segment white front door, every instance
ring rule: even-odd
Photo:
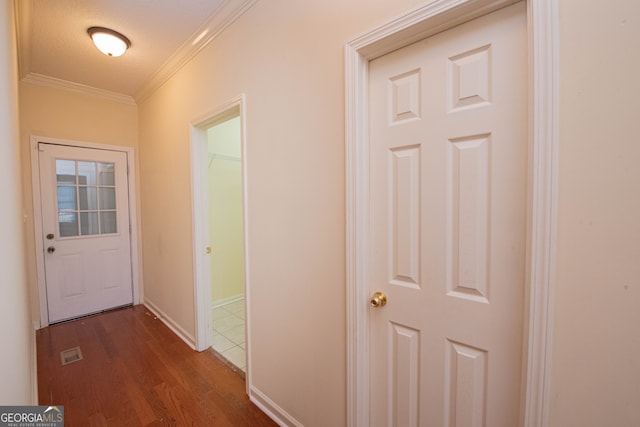
[[[51,323],[133,303],[130,246],[127,164],[127,154],[122,152],[39,143],[39,156],[40,178],[47,302],[50,323]]]
[[[512,427],[519,424],[526,239],[527,177],[527,42],[525,6],[522,2],[440,33],[370,61],[370,293],[384,292],[388,304],[370,309],[370,425],[383,426]]]

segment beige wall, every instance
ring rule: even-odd
[[[30,136],[34,136],[129,147],[134,147],[134,156],[137,156],[138,128],[137,106],[80,93],[29,83],[21,82],[19,86],[20,110],[20,138],[22,154],[22,176],[25,212],[27,216],[26,242],[27,246],[29,283],[31,287],[33,321],[39,321],[39,312],[34,239],[42,237],[34,235],[34,217],[32,196],[31,161]]]
[[[142,165],[144,182],[145,264],[155,275],[148,283],[148,294],[184,327],[193,331],[193,311],[188,122],[244,91],[247,95],[247,122],[249,198],[249,262],[252,309],[251,313],[254,384],[305,426],[344,425],[346,403],[345,389],[344,174],[343,45],[347,40],[417,5],[420,1],[345,1],[307,2],[276,0],[260,2],[140,107]],[[640,418],[640,357],[640,282],[640,190],[638,97],[640,2],[619,0],[604,3],[563,0],[560,6],[561,65],[560,194],[551,416],[552,427],[618,425],[635,426]],[[165,223],[175,224],[175,231],[164,230]]]
[[[214,250],[211,259],[211,272],[212,300],[214,305],[227,302],[231,299],[244,296],[243,233],[241,142],[240,118],[236,117],[208,129],[207,134],[209,161],[209,186],[210,244]]]
[[[12,8],[13,2],[3,0],[0,4],[0,95],[0,167],[0,193],[3,199],[3,207],[0,211],[0,234],[2,241],[0,248],[0,339],[2,343],[0,354],[0,405],[27,405],[35,403],[35,385],[34,334],[30,319],[28,290],[25,259],[24,228],[22,217],[22,201],[20,167],[17,66]]]
[[[640,1],[620,0],[602,2],[575,0],[558,1],[560,14],[560,114],[559,213],[555,334],[553,345],[551,427],[592,427],[605,426],[628,427],[640,425],[640,112],[638,104],[640,97]]]
[[[251,299],[250,319],[252,338],[253,385],[305,426],[338,426],[346,424],[345,217],[344,138],[344,45],[348,40],[424,2],[417,0],[335,0],[317,1],[261,0],[139,107],[144,239],[145,295],[185,329],[194,332],[194,315],[189,123],[240,94],[246,93],[249,233],[248,256]]]

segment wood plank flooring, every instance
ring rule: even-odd
[[[139,305],[56,325],[37,331],[39,405],[64,405],[65,426],[222,426],[276,426],[274,422],[249,400],[246,394],[244,380],[218,359],[211,350],[199,353],[191,349],[143,306]],[[84,359],[63,366],[61,362],[60,351],[79,346]]]

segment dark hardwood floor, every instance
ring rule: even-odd
[[[276,424],[247,398],[244,379],[221,362],[210,350],[199,353],[191,349],[142,305],[104,313],[53,326],[37,331],[39,405],[64,405],[65,426],[187,426],[272,426]],[[60,351],[79,346],[84,359],[62,366]]]

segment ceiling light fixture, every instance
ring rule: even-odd
[[[87,31],[97,48],[106,55],[113,57],[117,57],[123,55],[127,49],[131,46],[129,39],[123,35],[111,29],[100,27],[90,27]]]

